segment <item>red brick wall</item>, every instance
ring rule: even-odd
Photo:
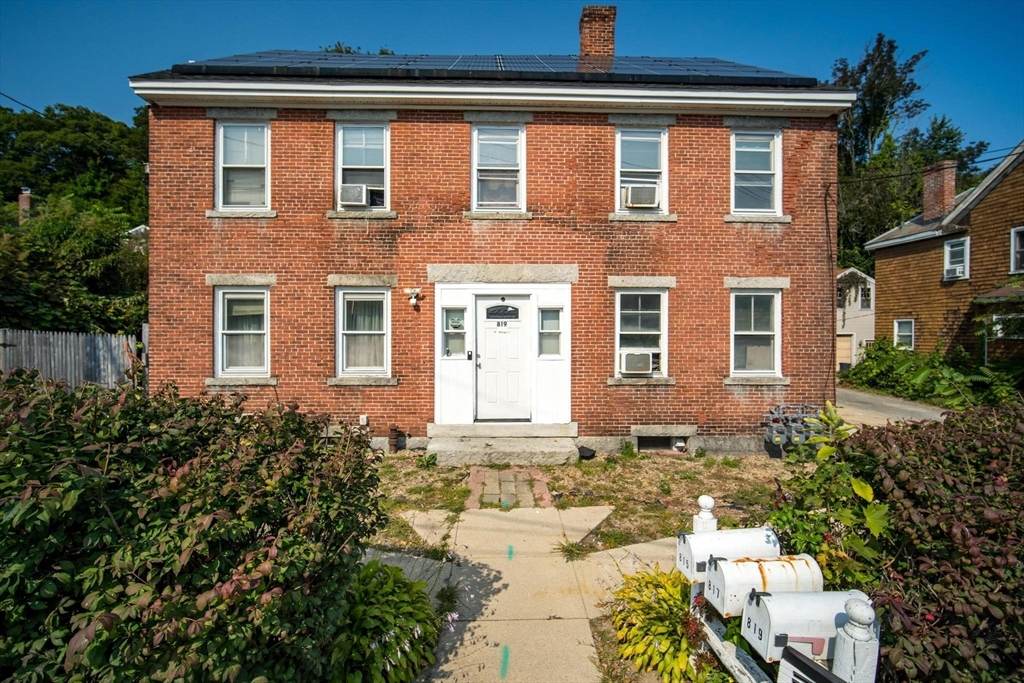
[[[398,220],[330,220],[324,213],[334,208],[334,123],[321,111],[281,109],[271,124],[271,197],[276,219],[207,219],[214,200],[214,123],[201,108],[151,108],[150,239],[150,354],[152,383],[175,381],[187,396],[205,392],[204,378],[213,376],[213,288],[204,284],[207,273],[276,273],[278,283],[270,289],[271,373],[280,379],[277,388],[250,388],[253,405],[281,399],[346,420],[365,413],[379,432],[392,422],[419,437],[434,418],[434,290],[425,277],[427,263],[579,264],[579,282],[573,285],[572,414],[582,435],[627,435],[632,424],[700,424],[700,434],[754,434],[768,405],[831,400],[834,287],[832,263],[825,217],[824,186],[836,176],[835,119],[794,119],[783,135],[783,208],[794,220],[788,226],[725,223],[730,205],[730,133],[719,116],[679,116],[669,133],[669,210],[679,215],[678,223],[613,223],[615,131],[606,114],[536,113],[526,128],[528,221],[469,221],[462,218],[470,203],[470,127],[461,112],[401,111],[391,126],[391,206]],[[383,387],[328,387],[325,380],[335,374],[334,292],[325,280],[330,273],[398,274],[392,309],[392,371],[400,385]],[[669,291],[668,363],[675,386],[607,386],[614,367],[614,291],[606,285],[608,275],[672,275],[678,286]],[[793,381],[789,387],[725,387],[730,359],[730,294],[722,282],[724,277],[787,276],[793,285],[783,292],[783,373]],[[423,288],[419,311],[404,303],[402,288]]]

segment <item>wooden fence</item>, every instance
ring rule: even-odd
[[[47,332],[0,329],[0,369],[5,371],[18,367],[38,369],[46,378],[66,381],[74,388],[89,381],[109,387],[124,381],[137,352],[136,338],[132,335],[94,334],[63,332]]]

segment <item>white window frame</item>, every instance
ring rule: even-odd
[[[616,213],[629,214],[668,214],[669,183],[668,160],[668,128],[626,127],[617,127],[615,133],[615,199]],[[659,207],[651,209],[644,209],[632,208],[624,206],[622,200],[621,159],[622,135],[624,131],[633,132],[648,132],[660,134],[661,179],[658,186]]]
[[[362,122],[356,121],[337,122],[335,129],[335,177],[334,190],[336,211],[389,211],[391,195],[390,188],[390,124],[371,121]],[[340,187],[342,180],[343,162],[343,136],[345,127],[362,128],[376,127],[383,129],[384,174],[384,205],[380,207],[372,207],[368,205],[363,207],[344,206],[340,205]]]
[[[526,125],[486,124],[472,126],[471,143],[471,207],[474,212],[511,213],[526,213],[527,202],[526,171]],[[478,175],[479,171],[478,160],[478,134],[480,129],[504,129],[518,132],[518,159],[517,194],[518,206],[514,208],[508,207],[498,207],[478,206]],[[498,170],[512,170],[504,167]]]
[[[943,257],[943,280],[955,280],[968,279],[970,276],[970,237],[951,239],[944,242]],[[946,277],[945,271],[956,266],[950,262],[950,257],[951,247],[959,243],[963,243],[964,255],[963,265],[965,274],[961,277]]]
[[[634,350],[641,352],[660,353],[660,366],[658,370],[650,373],[649,377],[669,377],[668,358],[668,289],[650,289],[624,288],[615,290],[615,341],[614,376],[619,377],[643,377],[648,375],[629,373],[622,373],[621,364],[621,356],[623,349],[620,348],[621,322],[621,298],[623,294],[646,295],[655,294],[660,295],[660,320],[661,324],[659,348],[639,348]]]
[[[391,340],[392,330],[391,315],[391,293],[389,288],[371,287],[336,287],[335,292],[336,356],[336,377],[363,376],[391,377]],[[383,330],[382,334],[384,341],[384,352],[383,367],[360,367],[346,368],[344,355],[345,351],[344,337],[346,333],[344,329],[344,303],[347,297],[356,300],[383,300]],[[368,334],[364,331],[357,334]]]
[[[874,296],[873,287],[869,284],[867,285],[861,285],[858,289],[858,310],[873,310],[874,304]],[[864,307],[864,291],[867,291],[869,296],[869,305]]]
[[[271,127],[269,121],[249,120],[225,121],[217,121],[216,126],[215,162],[216,170],[214,187],[215,193],[215,206],[218,211],[261,211],[270,210],[271,204]],[[224,205],[223,200],[224,170],[223,157],[223,138],[224,128],[233,126],[263,126],[265,138],[265,163],[263,167],[265,176],[265,201],[263,205]]]
[[[729,359],[730,377],[783,377],[782,368],[782,291],[778,289],[732,289],[730,293],[730,320],[729,325],[730,333],[730,354]],[[743,332],[738,334],[748,335],[773,336],[774,341],[773,371],[755,370],[735,370],[735,339],[737,332],[735,327],[736,317],[736,296],[757,295],[761,296],[770,295],[774,297],[773,306],[773,332],[769,333],[759,332]]]
[[[991,320],[991,339],[1002,339],[1017,340],[1024,339],[1024,336],[1011,336],[1005,335],[1001,322],[1001,320],[1010,318],[1015,319],[1020,319],[1024,318],[1024,314],[1017,314],[1012,313],[1008,314],[993,314]]]
[[[1021,257],[1019,262],[1015,262],[1015,249],[1017,236],[1021,234],[1021,239],[1024,240],[1024,226],[1020,226],[1010,229],[1010,274],[1024,273],[1024,249],[1021,253]]]
[[[537,309],[537,354],[539,359],[550,359],[561,358],[565,357],[563,339],[565,330],[563,328],[564,312],[564,308],[560,306],[539,306]],[[557,336],[559,344],[559,350],[557,354],[542,353],[540,340],[544,335],[551,336]],[[542,330],[542,313],[547,311],[556,311],[558,314],[558,330]]]
[[[223,286],[214,288],[215,305],[214,310],[214,351],[215,377],[270,377],[270,300],[269,287],[261,286]],[[241,295],[241,298],[254,298],[253,294],[261,294],[264,301],[264,356],[264,363],[263,367],[225,368],[224,364],[226,355],[224,351],[227,336],[239,332],[223,330],[224,301],[234,295]],[[243,333],[253,334],[252,330]]]
[[[893,336],[893,345],[898,348],[905,348],[912,351],[914,350],[916,341],[916,323],[914,319],[894,319]],[[901,344],[899,340],[899,323],[910,323],[910,334],[911,340],[909,346]]]
[[[771,131],[732,129],[730,137],[730,210],[732,214],[783,216],[782,195],[783,174],[782,153],[782,130]],[[749,136],[772,140],[772,156],[774,169],[770,173],[774,174],[773,197],[774,208],[769,210],[759,209],[736,209],[736,140],[737,136],[743,137]],[[743,173],[759,173],[750,171],[743,171]],[[759,172],[766,174],[770,172]]]

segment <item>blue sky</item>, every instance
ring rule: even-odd
[[[315,49],[338,40],[373,51],[384,44],[399,54],[575,54],[578,50],[578,21],[583,0],[509,2],[402,0],[327,2],[152,0],[145,2],[118,1],[0,0],[0,91],[38,109],[53,103],[83,105],[126,121],[140,101],[126,85],[130,75],[167,68],[176,63],[267,49]],[[855,63],[878,31],[896,40],[906,56],[923,49],[930,50],[918,79],[931,106],[920,126],[933,114],[946,114],[973,140],[989,140],[992,149],[1012,147],[1024,137],[1024,0],[796,2],[660,2],[644,0],[618,0],[617,54],[661,56],[708,56],[818,77],[829,78],[834,59],[845,56]],[[0,98],[0,105],[19,108],[8,99]]]

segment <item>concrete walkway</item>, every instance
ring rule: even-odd
[[[941,421],[944,409],[929,405],[861,391],[840,386],[836,390],[837,408],[840,416],[849,423],[858,425],[883,426],[889,422],[930,420]]]
[[[441,565],[421,558],[389,556],[383,560],[403,567],[410,578],[429,581],[434,591],[446,582],[460,587],[457,615],[447,623],[437,649],[437,664],[422,674],[419,681],[463,681],[469,683],[598,683],[601,679],[588,619],[600,615],[600,605],[621,582],[621,575],[636,572],[645,564],[659,563],[666,570],[674,564],[675,538],[595,553],[580,561],[568,563],[557,550],[558,543],[580,541],[612,512],[612,507],[598,506],[566,509],[533,508],[466,510],[451,531],[451,544],[458,562]],[[433,511],[403,514],[425,540],[436,543],[444,532],[439,527],[446,513]]]

